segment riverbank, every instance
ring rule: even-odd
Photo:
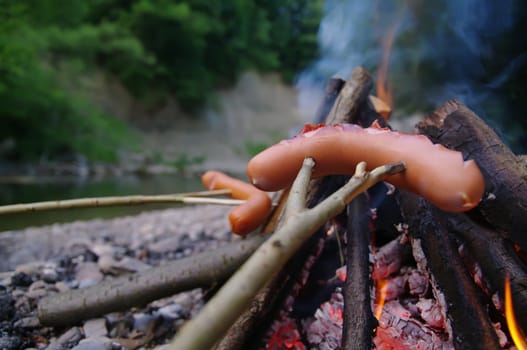
[[[36,307],[39,300],[48,295],[75,288],[81,288],[96,284],[104,280],[158,266],[170,261],[215,248],[232,239],[228,224],[227,215],[229,208],[225,207],[200,205],[181,208],[147,212],[134,216],[121,217],[109,220],[92,220],[14,231],[0,232],[0,294],[1,307],[0,318],[0,348],[5,349],[34,348],[56,349],[71,348],[78,350],[92,348],[125,348],[166,349],[162,346],[169,341],[178,327],[188,318],[198,311],[202,304],[202,290],[194,290],[153,302],[147,306],[117,313],[112,313],[63,328],[46,327],[40,324],[36,314]]]

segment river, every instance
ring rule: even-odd
[[[174,175],[138,176],[112,177],[105,178],[80,180],[76,178],[51,179],[47,182],[44,178],[35,182],[19,184],[0,184],[0,205],[78,198],[109,196],[164,194],[198,191],[203,190],[199,176]],[[19,229],[31,226],[40,226],[56,223],[97,218],[107,218],[119,216],[136,214],[142,211],[173,207],[178,204],[150,204],[146,205],[62,210],[15,214],[0,216],[0,231]]]

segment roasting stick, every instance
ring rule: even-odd
[[[213,196],[226,195],[231,195],[231,190],[226,189],[214,190],[164,195],[143,195],[121,196],[97,197],[55,201],[50,201],[0,206],[0,215],[5,214],[13,214],[17,213],[56,210],[77,208],[100,207],[113,206],[134,205],[160,203],[206,204],[227,205],[231,206],[239,205],[245,202],[244,200],[225,198],[209,198]]]
[[[181,328],[168,349],[185,349],[189,350],[210,349],[225,333],[230,326],[246,308],[254,296],[285,264],[307,238],[328,220],[341,212],[352,199],[376,183],[383,180],[387,175],[403,171],[405,167],[403,163],[397,163],[378,167],[370,172],[365,171],[367,165],[363,162],[359,164],[353,177],[339,190],[313,208],[299,207],[298,202],[305,202],[306,192],[315,162],[310,158],[306,158],[296,180],[292,186],[285,214],[286,219],[281,227],[267,240],[258,249],[205,306],[201,312]],[[301,198],[291,200],[295,195]]]

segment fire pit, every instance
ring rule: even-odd
[[[240,323],[250,326],[250,331],[240,325],[233,328],[218,349],[226,349],[238,343],[239,348],[292,349],[368,349],[475,349],[514,348],[512,335],[517,327],[505,312],[505,302],[510,303],[520,330],[527,324],[527,280],[525,259],[526,237],[521,231],[526,227],[527,189],[525,164],[504,145],[499,138],[479,117],[458,101],[449,101],[417,125],[417,129],[433,141],[462,152],[465,158],[475,159],[485,177],[486,192],[479,206],[465,214],[452,214],[441,211],[415,195],[380,184],[350,204],[347,210],[312,237],[255,304],[265,302],[267,307],[253,308]],[[375,120],[385,126],[385,121],[367,96],[371,82],[368,74],[359,67],[345,84],[337,79],[329,82],[324,104],[319,108],[318,119],[327,116],[327,122],[352,122],[367,126]],[[310,205],[314,205],[344,182],[343,178],[334,176],[315,181],[312,187]],[[504,300],[507,279],[512,291],[512,300]],[[514,338],[518,349],[523,345],[516,340],[526,341],[521,335]],[[337,90],[341,94],[333,105]]]

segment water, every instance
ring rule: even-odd
[[[92,179],[82,181],[72,178],[43,180],[38,182],[23,184],[0,184],[0,205],[43,201],[106,196],[170,194],[175,193],[198,191],[204,190],[200,180],[199,176],[166,175],[140,177],[134,176]],[[75,209],[4,215],[0,216],[0,231],[19,229],[31,226],[39,226],[72,221],[99,218],[107,218],[137,214],[143,211],[175,207],[179,205],[175,204],[153,204],[133,206]]]

